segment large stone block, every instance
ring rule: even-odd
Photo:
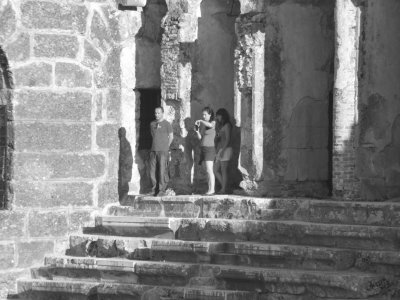
[[[52,65],[45,63],[30,63],[30,64],[14,69],[13,72],[16,86],[50,86],[52,83]]]
[[[28,1],[21,4],[22,23],[26,28],[49,29],[56,29],[73,30],[83,34],[86,29],[86,20],[88,12],[85,6],[53,2],[37,1]]]
[[[10,211],[0,211],[0,225],[1,223],[0,232],[0,240],[6,240],[14,238],[20,238],[24,236],[25,214],[24,212]]]
[[[48,34],[36,34],[34,37],[34,46],[33,48],[35,57],[51,57],[49,58],[60,57],[75,58],[79,50],[79,46],[77,37],[68,35]]]
[[[17,151],[32,150],[30,151],[57,150],[77,151],[84,150],[89,150],[91,146],[91,126],[88,124],[73,124],[69,125],[65,124],[55,124],[33,123],[20,123],[15,125],[14,129],[16,138],[15,141],[15,148]]]
[[[96,178],[102,176],[105,171],[105,158],[101,155],[90,155],[68,154],[37,154],[19,153],[15,155],[15,166],[14,168],[15,178],[19,179],[32,180],[67,179],[76,178]]]
[[[47,254],[52,254],[54,251],[54,241],[32,241],[30,242],[21,242],[17,244],[18,254],[18,261],[17,266],[21,268],[26,267],[30,267],[36,264],[38,265],[43,263],[44,256]]]
[[[88,183],[80,182],[60,182],[30,181],[17,181],[14,186],[15,201],[14,204],[19,207],[42,207],[44,208],[68,206],[88,206],[92,205],[93,191],[93,185]]]
[[[112,182],[106,182],[102,183],[99,185],[98,196],[98,206],[101,208],[105,206],[106,204],[118,202],[118,182],[114,181],[110,181]]]
[[[110,89],[107,94],[106,99],[106,109],[107,113],[106,113],[108,121],[109,120],[119,120],[121,117],[121,93],[119,89]]]
[[[60,120],[91,121],[91,110],[92,94],[85,92],[72,92],[60,93],[49,91],[25,91],[16,91],[14,98],[14,113],[15,119],[56,120]]]
[[[51,212],[34,211],[29,214],[28,229],[29,235],[32,237],[46,237],[46,238],[63,236],[67,234],[68,230],[67,214],[65,211]]]
[[[23,61],[30,57],[30,38],[28,34],[24,33],[20,33],[15,40],[14,40],[5,47],[5,50],[10,61]]]
[[[83,226],[91,221],[91,211],[75,211],[70,214],[69,231],[70,232],[76,232],[81,230],[82,226]]]
[[[84,57],[82,63],[84,65],[90,68],[94,68],[98,67],[101,63],[102,57],[99,51],[92,44],[85,40],[84,45]]]
[[[5,269],[11,268],[14,266],[14,262],[15,248],[14,243],[8,243],[6,244],[0,244],[0,254],[1,252],[0,259],[0,269],[4,270]]]
[[[98,126],[97,129],[96,139],[97,145],[101,148],[108,148],[117,149],[119,145],[118,132],[119,126],[114,124],[105,124],[107,125]]]
[[[12,1],[2,1],[0,7],[0,43],[3,44],[14,32],[16,28],[16,15],[12,7],[11,2]]]
[[[57,86],[68,87],[86,87],[88,88],[92,86],[92,75],[90,71],[84,69],[78,65],[70,63],[56,63],[55,72],[55,78]]]
[[[95,82],[97,87],[101,88],[105,88],[120,87],[121,85],[121,60],[120,62],[121,48],[113,48],[107,56],[106,60],[101,70],[96,71],[95,76]]]

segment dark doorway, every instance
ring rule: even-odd
[[[150,150],[152,142],[152,139],[150,131],[150,123],[155,119],[154,114],[155,108],[161,105],[161,89],[139,89],[140,97],[140,115],[139,122],[140,122],[138,150]]]

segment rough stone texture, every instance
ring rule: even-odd
[[[91,146],[91,129],[90,125],[78,124],[69,125],[63,124],[49,124],[36,122],[34,123],[20,123],[15,125],[15,136],[18,136],[15,142],[16,148],[18,151],[29,150],[33,151],[42,150],[65,150],[72,151],[89,150]]]
[[[109,89],[108,94],[107,92],[105,102],[106,114],[107,120],[118,120],[120,116],[121,112],[121,95],[120,90],[116,89]]]
[[[52,58],[61,57],[72,58],[76,58],[79,48],[78,41],[76,37],[67,35],[45,34],[36,34],[34,37],[34,41],[33,52],[36,57],[47,57]]]
[[[400,25],[399,20],[396,16],[400,13],[400,7],[398,2],[392,0],[387,2],[369,1],[361,9],[362,14],[361,25],[361,32],[364,42],[361,49],[360,65],[361,69],[359,110],[359,129],[356,133],[356,139],[358,132],[359,147],[356,154],[355,173],[360,182],[360,188],[361,198],[367,200],[384,200],[400,197],[400,145],[399,141],[400,131],[400,89],[394,78],[400,77],[400,60],[397,54],[400,48],[399,33],[393,29]]]
[[[31,237],[50,237],[48,236],[57,237],[64,236],[68,233],[68,228],[67,215],[65,211],[56,211],[48,212],[38,211],[34,211],[29,213],[28,228],[28,232]]]
[[[4,43],[14,32],[16,28],[16,16],[15,11],[14,11],[12,6],[12,2],[8,0],[2,0],[2,2],[0,2],[0,43]]]
[[[99,51],[89,42],[85,40],[84,45],[84,57],[82,63],[84,65],[91,68],[94,68],[99,67],[102,59],[102,57]]]
[[[18,261],[17,266],[20,268],[29,267],[33,265],[37,265],[43,263],[43,257],[47,254],[52,254],[54,251],[54,241],[34,241],[30,242],[23,242],[17,243],[18,255]]]
[[[0,222],[2,225],[0,229],[0,240],[8,240],[12,238],[20,238],[25,236],[25,228],[24,224],[26,216],[26,212],[6,211],[0,211]]]
[[[92,220],[91,216],[91,212],[93,211],[76,211],[72,213],[71,213],[69,217],[70,218],[69,223],[69,232],[74,232],[82,229],[82,225],[83,226],[87,223]]]
[[[21,3],[22,24],[28,28],[41,29],[60,29],[77,31],[79,33],[84,33],[86,29],[86,19],[88,12],[85,6],[81,5],[72,5],[74,4],[64,5],[61,3],[38,1],[29,1]]]
[[[90,121],[91,117],[92,101],[92,94],[85,92],[72,92],[60,93],[49,91],[23,91],[15,93],[13,101],[14,103],[14,115],[16,120],[51,120]]]
[[[29,63],[31,64],[14,69],[13,72],[16,86],[31,86],[29,87],[38,86],[50,86],[52,83],[52,66],[47,63]]]
[[[104,175],[105,169],[105,159],[103,155],[64,154],[33,154],[17,153],[15,156],[15,177],[19,180],[25,179],[34,180],[64,179],[85,178],[95,178]]]
[[[95,72],[94,78],[97,88],[119,88],[121,85],[121,60],[120,62],[121,48],[115,47],[109,52],[101,69]]]
[[[85,87],[89,88],[92,84],[92,75],[90,71],[82,68],[78,65],[69,63],[64,63],[58,62],[55,67],[55,81],[57,86],[66,87]]]
[[[100,148],[114,148],[114,149],[118,148],[119,143],[118,134],[119,125],[110,124],[106,124],[98,127],[97,128],[96,140],[97,144]]]
[[[13,267],[15,263],[14,259],[15,253],[15,247],[14,243],[8,243],[4,244],[0,244],[0,253],[2,254],[0,258],[0,268],[3,270],[8,269]]]
[[[338,197],[350,198],[359,197],[359,183],[355,173],[355,128],[357,120],[356,107],[358,99],[358,55],[356,46],[359,42],[358,22],[360,22],[358,10],[353,1],[342,0],[336,2],[336,13],[335,17],[336,31],[336,50],[335,59],[341,63],[335,65],[335,73],[333,115],[334,128],[333,141],[333,162],[332,169],[333,194]]]
[[[24,33],[20,33],[15,40],[14,40],[8,44],[5,48],[7,54],[10,61],[23,61],[29,58],[30,54],[30,38],[28,34]]]
[[[17,279],[22,277],[23,276],[29,276],[31,270],[27,269],[23,270],[22,271],[20,269],[13,271],[1,272],[0,275],[0,299],[7,299],[7,295],[10,293],[16,293],[16,281]]]
[[[112,182],[106,182],[102,183],[99,185],[98,194],[98,207],[104,207],[106,204],[113,203],[117,202],[119,198],[118,191],[118,182],[114,181],[110,181]]]
[[[15,200],[14,204],[17,206],[26,207],[40,207],[47,208],[52,207],[75,206],[88,206],[92,205],[93,184],[78,182],[58,183],[54,183],[46,181],[19,181],[14,185],[15,193]]]

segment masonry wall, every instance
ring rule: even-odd
[[[359,138],[356,166],[356,173],[360,181],[361,198],[367,200],[386,200],[400,197],[400,87],[399,83],[400,73],[400,34],[398,28],[400,28],[400,21],[398,17],[400,13],[400,3],[395,0],[380,1],[375,0],[366,2],[362,10],[361,25],[361,45],[359,78],[360,82],[359,103],[359,122],[356,134]]]
[[[42,263],[44,254],[62,249],[68,235],[79,230],[84,223],[90,220],[92,213],[109,202],[117,202],[119,141],[117,132],[121,124],[120,104],[121,86],[120,54],[122,47],[117,15],[113,3],[106,1],[14,1],[2,0],[0,7],[0,41],[9,59],[15,82],[13,93],[15,149],[13,159],[13,176],[10,211],[0,211],[0,298],[4,297],[8,290],[12,290],[16,278],[26,273],[28,267]],[[140,12],[133,23],[140,27]]]

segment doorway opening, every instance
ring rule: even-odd
[[[154,114],[155,108],[161,105],[161,89],[138,89],[140,96],[140,104],[139,133],[138,150],[150,150],[152,143],[152,139],[150,129],[150,123],[155,119]]]

